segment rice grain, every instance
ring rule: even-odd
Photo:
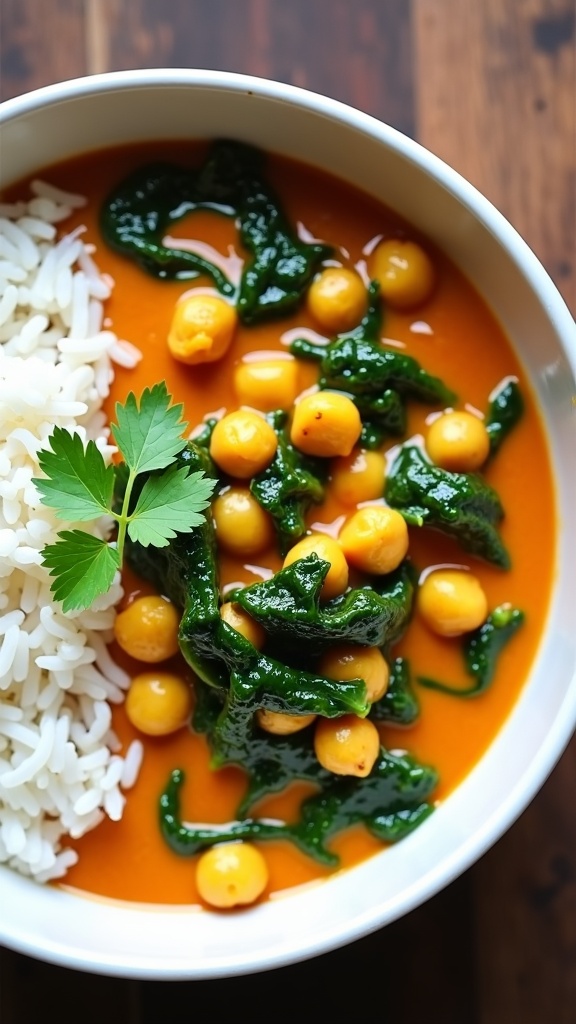
[[[39,473],[38,456],[56,425],[78,433],[84,443],[93,438],[108,463],[114,454],[102,408],[113,376],[112,362],[130,368],[141,358],[137,349],[105,327],[103,303],[110,295],[113,281],[98,271],[93,246],[83,244],[83,226],[57,238],[57,227],[86,199],[37,180],[30,185],[33,196],[28,202],[0,203],[0,862],[41,882],[61,877],[77,859],[77,852],[66,848],[66,836],[79,837],[108,817],[118,821],[126,801],[120,790],[134,784],[142,758],[142,744],[132,742],[124,758],[112,728],[111,704],[122,702],[129,680],[124,671],[112,661],[107,645],[112,635],[116,605],[122,594],[120,580],[87,611],[65,614],[51,596],[49,575],[42,563],[41,549],[69,525],[41,503],[33,481]],[[112,524],[108,516],[83,525],[97,537],[108,539]]]

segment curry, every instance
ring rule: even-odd
[[[50,178],[61,187],[84,191],[90,202],[65,228],[85,223],[101,269],[115,280],[107,311],[115,333],[135,343],[144,357],[135,369],[117,369],[107,410],[112,419],[115,403],[162,380],[197,430],[195,451],[206,452],[224,475],[211,517],[216,523],[220,601],[281,635],[286,623],[268,627],[263,604],[279,580],[285,590],[303,585],[302,566],[320,618],[337,602],[378,578],[384,598],[413,589],[422,595],[383,644],[387,665],[387,696],[375,694],[369,720],[392,764],[404,765],[408,756],[427,773],[422,818],[447,797],[478,762],[505,721],[529,674],[547,614],[555,555],[555,504],[544,431],[525,375],[499,324],[457,266],[391,211],[326,174],[271,155],[265,162],[265,179],[282,206],[274,208],[276,238],[302,269],[302,297],[272,289],[264,302],[246,288],[241,269],[251,256],[261,265],[267,241],[250,233],[250,194],[242,195],[238,212],[188,194],[178,216],[155,224],[172,259],[158,276],[128,251],[133,239],[113,247],[103,238],[103,205],[132,176],[158,157],[169,166],[199,168],[209,152],[206,145],[163,142],[90,154],[50,169]],[[185,847],[189,841],[197,858],[199,832],[238,821],[238,808],[246,805],[247,773],[224,758],[216,771],[211,763],[209,714],[192,666],[206,672],[195,651],[188,658],[167,649],[162,669],[189,682],[197,727],[144,738],[145,760],[120,822],[106,821],[76,844],[81,856],[66,878],[66,885],[121,900],[182,904],[199,902],[197,880]],[[316,777],[299,772],[281,793],[254,791],[248,819],[261,825],[223,830],[223,837],[255,839],[267,862],[267,896],[325,877],[338,867],[347,868],[382,849],[382,838],[365,828],[347,804],[346,828],[320,842],[320,859],[295,842],[301,806],[314,806]],[[242,296],[232,340],[225,337],[213,362],[189,356],[175,311],[196,295],[229,300],[232,293]],[[274,437],[269,457],[243,474],[226,464],[226,444],[218,441],[229,417],[249,406]],[[464,574],[472,584],[472,620],[440,631],[432,627],[425,598],[438,572]],[[299,473],[323,463],[302,513],[305,534],[298,537],[270,469],[280,450],[286,463],[296,449]],[[449,409],[459,413],[458,434],[483,424],[475,464],[443,463],[443,417]],[[375,571],[374,553],[363,554],[358,538],[368,520],[391,519],[398,533],[399,557]],[[144,596],[158,596],[153,574],[135,560],[125,574],[124,613]],[[260,526],[238,542],[239,521],[225,496],[232,489],[237,507],[257,504]],[[422,262],[407,293],[386,285],[387,267]],[[139,735],[128,704],[115,710],[114,728],[124,743]],[[314,656],[325,659],[322,677],[341,679],[342,694],[359,694],[329,659],[335,640]],[[117,646],[113,654],[136,678],[150,667]],[[343,550],[347,581],[321,594],[338,557]],[[444,493],[449,484],[461,513],[456,519],[429,496]],[[326,436],[310,440],[307,417],[334,422]],[[342,287],[350,299],[344,314],[333,315],[330,295]],[[291,400],[278,407],[286,373]],[[263,822],[281,822],[283,827],[263,835]],[[258,451],[265,452],[268,434],[260,436]],[[341,408],[329,403],[333,394],[344,400]]]

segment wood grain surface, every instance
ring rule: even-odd
[[[492,200],[534,249],[572,309],[576,313],[576,5],[571,0],[23,0],[3,0],[0,15],[0,93],[2,100],[48,83],[112,69],[181,66],[234,70],[293,83],[341,99],[394,125],[448,161]],[[305,963],[263,975],[213,982],[171,984],[102,978],[43,964],[11,951],[0,951],[0,1024],[115,1020],[135,1024],[211,1019],[220,1024],[277,1020],[359,1022],[369,1017],[391,1024],[576,1024],[576,744],[574,739],[540,793],[500,842],[451,886],[403,919],[349,947]]]

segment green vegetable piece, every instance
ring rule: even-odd
[[[165,245],[163,241],[171,225],[193,211],[207,208],[228,216],[237,216],[241,242],[253,258],[245,264],[237,297],[238,314],[244,323],[253,323],[268,317],[287,314],[299,304],[316,269],[333,251],[329,246],[302,242],[289,224],[275,195],[262,176],[264,157],[262,152],[250,146],[222,139],[213,145],[203,165],[193,170],[166,163],[149,165],[139,169],[118,185],[107,198],[101,212],[101,226],[104,237],[110,245],[137,260],[144,269],[158,277],[188,279],[207,274],[224,295],[235,295],[235,288],[217,266],[193,252]]]
[[[383,307],[380,295],[380,283],[376,280],[371,280],[368,287],[367,292],[368,299],[366,312],[360,323],[350,331],[341,333],[337,336],[341,341],[345,338],[352,339],[379,338],[382,330],[383,316]]]
[[[330,564],[313,553],[279,571],[269,580],[246,587],[237,593],[236,602],[266,629],[268,635],[288,648],[305,651],[307,656],[317,654],[339,642],[370,646],[390,645],[398,640],[404,631],[410,618],[414,593],[414,576],[407,562],[393,573],[373,580],[371,586],[353,589],[321,605],[320,592]]]
[[[107,466],[99,449],[92,440],[85,445],[79,436],[57,427],[50,438],[51,448],[40,455],[38,463],[47,476],[34,481],[44,503],[54,508],[57,516],[85,523],[106,514],[116,521],[118,529],[116,544],[112,545],[102,538],[76,530],[61,531],[57,542],[44,548],[43,561],[53,578],[51,589],[66,611],[86,608],[110,588],[116,571],[122,567],[126,538],[145,546],[163,547],[178,533],[190,532],[203,521],[201,514],[208,505],[214,484],[200,472],[190,476],[187,471],[180,472],[173,462],[186,443],[181,435],[186,426],[180,419],[182,406],[172,405],[165,384],[161,383],[143,392],[139,402],[131,392],[124,405],[116,405],[118,423],[111,428],[125,463],[117,467]]]
[[[209,452],[211,438],[215,426],[218,421],[217,417],[210,417],[202,422],[197,432],[195,432],[193,438],[194,444],[204,449]],[[215,473],[216,471],[214,464],[213,463]]]
[[[248,772],[249,786],[238,813],[242,813],[265,795],[283,790],[293,780],[321,781],[326,775],[314,756],[311,737],[308,731],[282,737],[275,737],[258,729],[254,713],[261,708],[274,712],[306,715],[319,714],[333,718],[348,712],[365,716],[369,710],[364,683],[360,679],[343,684],[305,672],[291,671],[283,664],[262,655],[249,675],[232,672],[229,690],[222,710],[209,735],[213,767],[236,765]]]
[[[170,465],[158,480],[151,478],[147,480],[141,492],[134,510],[134,520],[128,524],[128,533],[131,539],[145,546],[153,545],[157,548],[163,547],[180,532],[185,533],[204,522],[202,512],[208,505],[215,484],[206,478],[202,472],[189,473],[187,469]]]
[[[51,590],[56,600],[61,601],[64,612],[90,607],[96,598],[108,591],[120,566],[118,551],[101,539],[79,530],[61,532],[57,535],[59,540],[43,549],[43,560],[53,578]]]
[[[505,439],[522,417],[524,409],[524,401],[516,378],[506,378],[493,393],[490,400],[486,421],[486,427],[490,441],[490,454],[494,455],[498,450]]]
[[[146,271],[160,278],[186,280],[193,279],[202,274],[208,275],[223,294],[234,296],[235,289],[218,267],[197,254],[184,249],[164,245],[163,239],[169,232],[170,226],[192,211],[199,209],[211,209],[231,216],[234,212],[224,198],[220,201],[203,196],[198,185],[198,173],[172,164],[156,162],[137,169],[117,185],[107,197],[101,209],[100,223],[103,236],[109,245],[136,260]]]
[[[485,622],[466,639],[463,652],[466,671],[474,680],[471,686],[463,688],[442,683],[427,677],[418,677],[418,682],[425,687],[459,697],[469,697],[476,696],[486,691],[492,682],[500,652],[524,622],[524,613],[506,604],[499,606],[490,614]]]
[[[321,364],[323,386],[347,391],[357,396],[378,396],[388,389],[392,389],[404,396],[414,398],[425,403],[449,405],[456,399],[454,393],[447,388],[441,380],[428,374],[414,358],[395,350],[386,348],[378,342],[364,338],[357,338],[344,336],[328,345]]]
[[[400,448],[388,472],[385,489],[385,496],[388,503],[399,510],[410,525],[429,526],[456,538],[465,550],[503,569],[510,568],[510,559],[496,528],[504,513],[497,493],[476,474],[453,473],[431,464],[418,446],[408,443]]]
[[[305,339],[296,339],[291,346],[291,352],[297,357],[319,361],[321,370],[320,387],[343,391],[351,395],[360,413],[363,424],[361,444],[370,449],[378,448],[388,436],[401,437],[406,431],[405,399],[412,398],[426,403],[447,405],[453,403],[455,396],[441,380],[428,374],[414,358],[383,346],[377,339],[380,333],[381,307],[378,296],[379,288],[377,282],[372,282],[370,288],[370,301],[368,311],[360,325],[352,331],[338,336],[335,340],[324,346],[312,343]]]
[[[128,468],[136,473],[149,472],[167,467],[185,446],[184,433],[189,425],[182,420],[183,404],[172,404],[164,381],[143,390],[138,404],[134,393],[129,394],[124,405],[116,403],[115,411],[117,422],[111,425],[112,434]]]
[[[219,614],[218,581],[212,522],[208,517],[192,534],[178,535],[151,560],[146,548],[130,541],[128,550],[134,566],[184,609],[180,629],[180,646],[185,657],[198,674],[194,728],[206,732],[214,766],[240,765],[247,774],[247,788],[238,812],[242,817],[264,796],[284,789],[297,778],[317,784],[319,794],[303,803],[301,821],[289,826],[250,819],[226,829],[187,828],[178,819],[178,792],[183,775],[176,771],[161,802],[161,827],[168,842],[180,853],[190,853],[228,837],[287,838],[325,863],[335,863],[335,858],[325,845],[335,831],[361,819],[380,838],[394,840],[417,825],[432,810],[424,800],[435,784],[436,774],[407,759],[393,758],[384,752],[369,779],[336,778],[319,764],[314,753],[312,728],[287,736],[274,736],[259,728],[256,713],[260,708],[279,713],[336,717],[349,713],[365,717],[370,709],[363,680],[337,681],[305,671],[282,656],[282,640],[292,632],[301,633],[293,581],[309,595],[309,611],[314,613],[314,602],[329,565],[313,555],[290,568],[287,606],[277,618],[278,629],[269,631],[265,651],[258,651],[247,639],[222,620]],[[343,640],[355,635],[357,642],[384,641],[392,643],[405,627],[411,608],[413,592],[412,571],[406,565],[379,584],[380,589],[360,588],[315,611],[327,617],[323,627],[336,637],[335,621],[344,632]],[[184,461],[191,472],[210,471],[209,455],[203,447],[189,443],[177,457],[176,467]],[[298,582],[298,567],[307,561],[312,573]],[[309,614],[312,647],[320,629]],[[297,614],[290,625],[290,610]],[[250,587],[236,593],[239,599]]]
[[[380,396],[360,395],[354,397],[354,402],[359,410],[362,421],[362,431],[359,443],[370,450],[378,449],[388,437],[400,437],[406,433],[407,418],[405,405],[400,393],[391,389],[387,389]]]
[[[408,756],[396,756],[382,750],[380,756],[370,775],[359,784],[356,778],[332,776],[320,793],[306,799],[301,807],[299,820],[295,824],[278,823],[255,819],[247,819],[228,826],[211,828],[182,825],[179,814],[179,792],[185,778],[181,770],[174,771],[160,800],[159,813],[162,833],[173,850],[182,855],[192,855],[218,842],[240,838],[256,840],[289,839],[304,852],[327,866],[338,867],[339,859],[326,845],[332,835],[361,821],[376,837],[389,842],[398,841],[420,824],[432,813],[433,807],[425,801],[436,785],[437,777],[433,769],[420,765]]]
[[[228,679],[223,662],[214,656],[212,640],[216,626],[220,622],[218,592],[218,578],[214,529],[210,517],[204,515],[200,524],[192,532],[175,536],[167,546],[152,550],[129,540],[127,544],[127,559],[134,571],[143,578],[150,580],[159,592],[165,594],[178,607],[185,610],[180,627],[180,645],[187,660],[196,673],[214,686],[227,687]],[[176,469],[181,472],[185,471],[192,477],[202,472],[213,486],[218,473],[206,449],[191,440],[178,455],[175,462]],[[196,629],[196,642],[192,646],[188,641],[188,616],[194,621]],[[154,475],[139,479],[141,489]],[[134,500],[139,496],[136,489]]]
[[[310,729],[283,736],[274,736],[257,727],[252,709],[235,700],[223,713],[226,696],[218,693],[212,688],[202,684],[196,687],[196,702],[193,719],[193,727],[199,732],[206,733],[213,747],[214,737],[217,747],[215,754],[215,764],[240,764],[248,775],[248,786],[237,812],[241,818],[261,799],[270,794],[280,792],[296,779],[320,784],[330,778],[330,774],[322,767],[315,756]]]
[[[322,502],[324,495],[323,479],[326,472],[320,461],[306,456],[293,447],[288,438],[286,413],[278,411],[269,415],[268,420],[275,430],[278,438],[277,450],[271,464],[250,482],[250,491],[264,510],[270,514],[276,528],[280,549],[283,555],[306,531],[305,515],[312,504]]]
[[[38,451],[39,468],[46,474],[46,478],[39,478],[34,481],[43,503],[53,508],[57,517],[77,522],[90,521],[108,512],[111,504],[114,485],[114,469],[112,465],[106,466],[102,455],[95,442],[90,440],[85,447],[80,436],[56,425],[49,439],[51,448]]]
[[[419,703],[411,685],[410,672],[408,661],[402,657],[396,657],[390,667],[390,676],[387,690],[383,697],[372,705],[369,717],[376,722],[384,722],[396,725],[405,726],[410,725],[416,721],[420,712]]]
[[[364,716],[368,711],[364,684],[359,682],[346,686],[296,669],[256,650],[243,636],[223,622],[219,613],[219,593],[214,531],[211,519],[204,517],[202,524],[189,535],[178,536],[167,547],[154,552],[154,559],[150,559],[140,544],[132,543],[129,548],[129,559],[136,572],[152,580],[160,591],[183,609],[179,633],[179,641],[182,654],[201,679],[225,694],[235,678],[236,695],[244,694],[243,699],[251,703],[251,714],[259,707],[288,711],[294,714],[320,713],[328,717],[349,712]],[[181,461],[194,474],[212,463],[203,447],[190,442],[176,463],[177,470],[182,471]],[[310,710],[311,694],[315,696],[314,710]]]
[[[360,323],[350,331],[337,335],[337,340],[354,339],[376,338],[380,336],[382,325],[382,305],[380,299],[380,286],[378,281],[372,280],[368,287],[368,299],[367,310]],[[297,357],[310,360],[321,361],[326,354],[328,344],[318,344],[303,338],[298,338],[291,343],[290,352]]]

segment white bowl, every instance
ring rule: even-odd
[[[121,905],[42,887],[4,868],[0,869],[0,943],[37,957],[82,970],[144,978],[197,979],[254,972],[292,963],[348,943],[396,919],[429,898],[467,868],[497,840],[529,803],[562,753],[576,723],[576,467],[574,456],[576,437],[576,330],[562,298],[528,246],[485,198],[443,162],[390,127],[336,101],[289,86],[229,73],[181,69],[113,73],[58,84],[6,102],[1,108],[3,185],[73,154],[116,143],[167,137],[235,137],[329,170],[386,203],[428,235],[463,269],[500,320],[531,380],[544,417],[556,480],[559,521],[555,590],[547,624],[528,683],[504,727],[474,770],[426,823],[398,845],[327,881],[231,917],[186,909]]]

